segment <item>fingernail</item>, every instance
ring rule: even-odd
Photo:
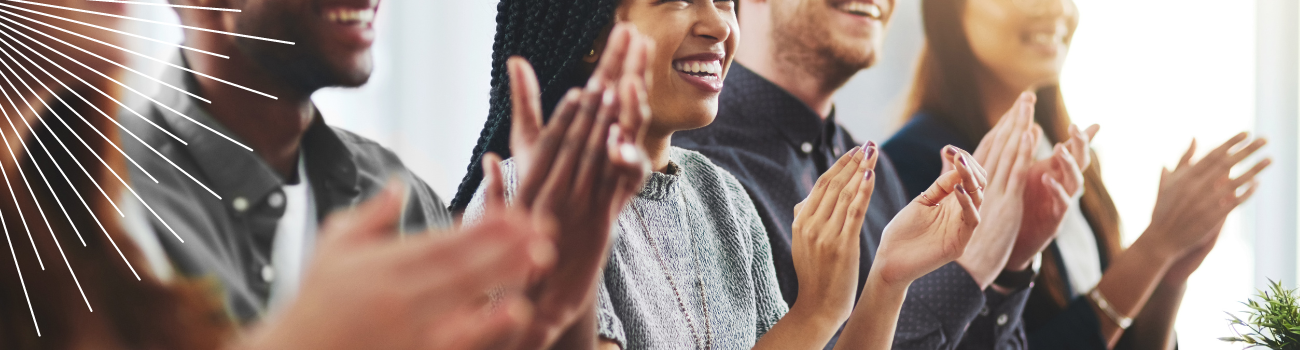
[[[962,193],[966,192],[963,185],[959,183],[955,187],[955,191],[958,192],[962,192]]]
[[[969,165],[967,161],[965,156],[961,156],[963,157],[959,157],[959,161],[963,166],[968,167],[969,167]]]
[[[847,154],[850,155],[855,155],[862,150],[860,146],[856,146],[850,150]]]
[[[946,153],[950,155],[955,155],[958,153],[955,148],[956,147],[950,146],[946,146]]]
[[[875,156],[876,150],[876,148],[873,144],[867,151],[866,158],[871,158]]]
[[[636,147],[629,143],[623,143],[619,148],[620,154],[624,161],[628,163],[632,163],[639,162],[639,158],[638,153]]]
[[[872,179],[874,172],[874,170],[869,170],[871,169],[867,170],[865,175],[864,176],[864,180],[866,180],[868,181]]]
[[[602,97],[602,104],[607,107],[613,104],[615,97],[615,90],[606,90]]]

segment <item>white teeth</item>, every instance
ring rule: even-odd
[[[373,21],[376,12],[372,9],[357,10],[355,9],[337,9],[327,12],[325,15],[326,19],[332,22],[348,24],[353,23],[369,23]]]
[[[877,19],[880,19],[881,15],[881,11],[878,5],[870,3],[855,1],[852,1],[840,4],[837,8],[842,11],[858,15],[865,16]]]
[[[689,62],[678,62],[673,64],[673,69],[687,73],[700,74],[720,75],[722,72],[722,68],[719,61],[693,61]]]

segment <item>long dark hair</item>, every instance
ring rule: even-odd
[[[926,38],[926,44],[920,58],[906,115],[911,116],[923,111],[937,117],[964,137],[967,144],[976,144],[991,128],[988,122],[976,77],[984,68],[975,56],[965,33],[962,18],[968,0],[922,0],[921,6]],[[1098,242],[1103,266],[1121,250],[1118,212],[1102,180],[1099,163],[1094,154],[1091,166],[1084,170],[1085,193],[1080,202],[1082,210]],[[1058,84],[1040,87],[1036,92],[1038,97],[1035,109],[1035,121],[1041,125],[1048,140],[1054,143],[1069,139],[1068,128],[1071,123]],[[1035,292],[1043,292],[1061,308],[1069,302],[1055,253],[1049,249],[1044,254]]]
[[[456,212],[463,211],[482,180],[481,157],[488,152],[494,152],[507,159],[511,154],[509,148],[511,101],[508,73],[506,63],[511,56],[523,56],[534,66],[540,84],[544,118],[548,117],[558,101],[569,88],[583,85],[589,74],[582,61],[583,56],[592,53],[597,38],[611,27],[619,0],[501,0],[497,7],[497,30],[493,48],[491,90],[489,115],[473,153],[465,176],[449,207]]]

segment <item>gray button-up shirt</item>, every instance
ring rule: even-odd
[[[149,175],[129,163],[131,185],[148,206],[136,214],[144,216],[175,271],[186,278],[210,278],[219,283],[231,317],[242,323],[253,321],[266,312],[271,284],[263,275],[263,268],[271,263],[271,253],[278,222],[284,213],[284,206],[270,203],[283,198],[284,179],[256,154],[173,112],[154,104],[134,108],[145,120],[124,109],[118,118],[135,136],[124,133],[121,138],[124,149]],[[410,186],[409,200],[402,218],[403,232],[418,232],[428,228],[440,229],[452,226],[452,216],[432,189],[408,170],[394,153],[371,141],[341,129],[329,127],[318,114],[300,142],[318,220],[322,220],[331,212],[353,206],[378,193],[390,178],[399,178]],[[214,118],[189,96],[167,87],[161,87],[154,99],[218,132],[235,139],[240,139]],[[169,70],[161,80],[196,94],[201,94],[194,75],[178,70]],[[212,101],[216,103],[240,103],[236,101]],[[168,133],[188,143],[183,145]],[[173,61],[187,66],[182,58]]]

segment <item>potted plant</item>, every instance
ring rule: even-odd
[[[1283,288],[1281,284],[1270,280],[1269,291],[1260,291],[1257,297],[1258,301],[1253,299],[1243,303],[1250,309],[1243,312],[1246,316],[1244,320],[1228,312],[1230,325],[1236,336],[1219,338],[1223,341],[1246,344],[1248,348],[1262,347],[1275,350],[1300,350],[1300,305],[1297,301],[1297,291]],[[1242,333],[1243,327],[1246,332]]]

